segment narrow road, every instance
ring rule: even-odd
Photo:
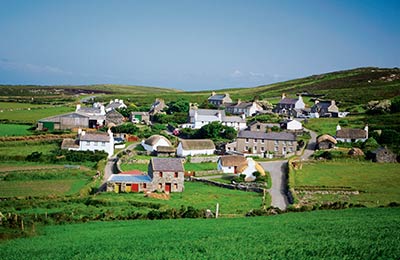
[[[270,172],[271,177],[272,181],[272,187],[268,191],[271,196],[271,205],[285,211],[288,205],[287,190],[287,160],[284,161],[260,162],[260,164],[266,171]]]
[[[309,160],[313,153],[314,153],[316,146],[316,139],[317,135],[314,131],[307,129],[303,129],[309,131],[310,135],[311,135],[311,139],[309,141],[307,146],[304,151],[303,155],[301,156],[301,160]]]

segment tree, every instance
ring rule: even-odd
[[[177,113],[182,112],[187,113],[189,112],[189,108],[190,106],[189,101],[183,99],[179,99],[176,101],[172,101],[167,104],[168,108],[166,112],[170,115],[179,112]]]
[[[393,98],[391,102],[391,112],[393,113],[400,112],[400,96],[396,96],[398,97]]]
[[[376,138],[371,137],[367,139],[362,145],[363,150],[366,152],[368,151],[372,151],[378,148],[379,146],[378,142],[374,139]]]

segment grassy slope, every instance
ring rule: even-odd
[[[300,213],[292,213],[270,217],[209,220],[191,219],[151,221],[96,222],[84,224],[49,226],[39,230],[42,235],[30,238],[10,240],[0,244],[0,259],[23,259],[29,255],[30,259],[217,259],[320,259],[324,258],[335,259],[397,259],[400,254],[400,229],[399,208],[389,208],[387,209],[351,209],[339,211],[320,211]]]
[[[26,125],[8,124],[0,124],[0,137],[3,136],[23,136],[30,135],[33,133],[27,130],[32,126]]]
[[[343,187],[350,187],[357,190],[362,191],[359,195],[322,195],[314,194],[310,200],[312,202],[341,201],[346,201],[352,203],[360,203],[369,206],[385,205],[391,202],[396,202],[400,203],[400,191],[398,188],[400,181],[399,166],[396,164],[380,164],[368,162],[360,162],[352,160],[340,161],[310,163],[304,164],[302,170],[297,170],[294,175],[294,187],[308,186]]]

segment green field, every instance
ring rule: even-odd
[[[142,221],[95,222],[82,224],[47,226],[43,228],[36,228],[38,236],[7,241],[0,244],[0,259],[25,259],[28,255],[30,259],[397,259],[400,255],[400,208],[384,208],[382,209],[351,209],[336,211],[319,211],[299,213],[290,213],[277,216],[229,219],[193,219]]]
[[[0,110],[6,110],[13,109],[11,110],[22,109],[28,109],[37,108],[50,107],[47,105],[43,105],[26,103],[10,102],[0,102]]]
[[[8,145],[8,143],[5,143],[0,146],[0,156],[14,156],[18,155],[21,156],[25,156],[29,155],[33,152],[41,152],[44,154],[50,154],[50,152],[56,149],[60,149],[60,145],[54,142],[50,143],[46,143],[24,142],[17,142],[19,143],[15,143],[12,145]]]
[[[0,112],[0,121],[5,120],[12,122],[36,123],[40,119],[47,117],[53,116],[70,112],[74,112],[75,108],[62,106],[63,107],[51,107],[34,109],[27,111],[29,110],[24,110],[6,111]]]
[[[122,171],[128,171],[135,170],[139,170],[143,172],[147,172],[148,170],[148,164],[143,164],[134,163],[130,164],[121,164],[120,167]]]
[[[31,126],[27,125],[9,124],[0,124],[0,137],[5,136],[21,136],[30,135],[33,133],[28,130]]]
[[[351,160],[341,160],[339,161],[304,163],[302,170],[298,170],[290,177],[292,185],[295,189],[300,189],[305,187],[309,187],[308,189],[330,188],[337,189],[335,188],[346,187],[351,189],[360,191],[360,195],[329,195],[313,194],[311,197],[304,195],[303,199],[311,203],[322,203],[332,201],[345,201],[351,203],[359,203],[368,206],[374,206],[385,205],[391,202],[395,202],[400,203],[400,170],[398,164],[381,164],[369,162],[362,162]]]
[[[217,170],[217,163],[213,162],[208,162],[204,163],[185,163],[184,166],[185,171],[204,171]]]

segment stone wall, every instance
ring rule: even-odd
[[[263,193],[264,191],[264,189],[256,186],[255,184],[245,184],[247,185],[241,184],[230,184],[222,183],[206,179],[198,178],[194,177],[190,177],[189,181],[194,181],[206,183],[210,185],[216,186],[218,187],[230,189],[235,190],[239,190],[251,192]]]
[[[217,156],[208,156],[206,157],[191,157],[190,160],[191,163],[195,163],[212,162],[217,162],[219,157]]]

